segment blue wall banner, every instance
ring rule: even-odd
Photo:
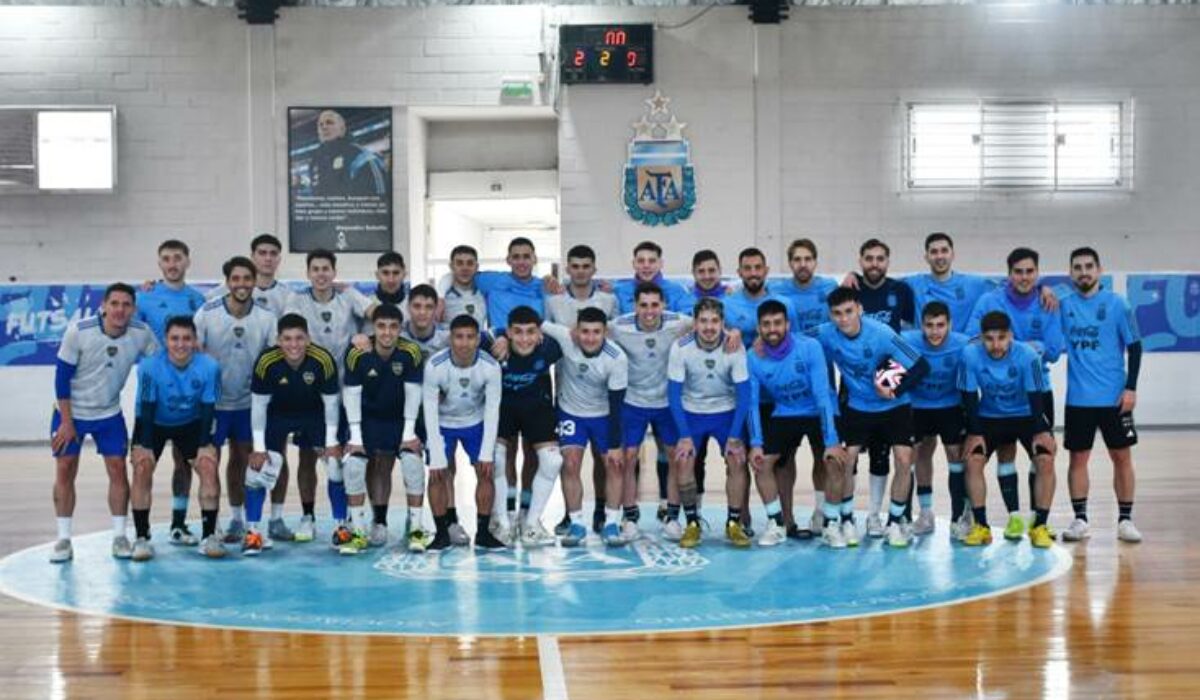
[[[1132,308],[1142,336],[1145,352],[1191,352],[1200,351],[1200,274],[1175,274],[1130,274],[1127,279],[1127,297]]]

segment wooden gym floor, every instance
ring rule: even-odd
[[[243,632],[147,624],[54,611],[0,596],[0,698],[238,698],[464,698],[469,700],[555,698],[618,700],[680,696],[695,700],[781,697],[964,698],[1192,698],[1200,684],[1200,546],[1193,537],[1200,509],[1199,432],[1146,430],[1135,453],[1138,483],[1135,518],[1147,541],[1137,546],[1116,543],[1109,462],[1101,449],[1093,454],[1091,515],[1094,537],[1084,545],[1066,545],[1074,556],[1074,567],[1059,580],[999,597],[930,610],[839,622],[705,633],[561,638],[403,638]],[[53,537],[52,465],[43,448],[0,449],[5,483],[0,492],[0,556]],[[103,470],[95,456],[87,456],[81,469],[76,533],[108,529]],[[1053,525],[1061,531],[1071,519],[1062,456]],[[156,480],[156,519],[163,518],[169,498],[169,466],[164,462]],[[939,513],[945,515],[944,465],[939,466],[935,483]],[[989,475],[992,512],[1001,513],[993,477]],[[654,500],[652,479],[643,479],[643,500]],[[806,487],[797,491],[798,508],[811,505]],[[721,478],[710,476],[709,492],[721,493]]]

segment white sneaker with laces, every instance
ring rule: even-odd
[[[922,510],[919,514],[912,528],[913,535],[923,535],[931,533],[935,530],[936,524],[935,516],[933,510]]]
[[[822,532],[822,540],[825,545],[831,548],[838,549],[843,549],[847,547],[846,541],[842,534],[842,530],[837,522],[831,521],[827,523]]]
[[[130,558],[134,561],[143,562],[148,561],[154,557],[154,549],[148,538],[139,537],[134,542]]]
[[[957,541],[961,542],[965,540],[974,524],[973,513],[969,510],[965,510],[956,521],[951,524],[951,536]]]
[[[841,531],[843,540],[848,547],[855,547],[859,545],[859,536],[856,523],[844,519],[841,524]]]
[[[1088,521],[1079,518],[1075,518],[1071,523],[1062,533],[1062,540],[1069,542],[1078,542],[1090,537],[1090,526]]]
[[[787,540],[786,530],[773,520],[769,520],[766,526],[757,541],[759,546],[767,547],[776,546]]]
[[[894,522],[889,525],[887,529],[887,544],[892,547],[901,548],[907,547],[910,543],[910,537],[907,529],[902,523]]]
[[[521,531],[520,538],[522,545],[527,548],[549,546],[555,544],[556,538],[551,532],[547,531],[543,525],[537,521],[532,521],[527,523]]]
[[[629,520],[624,520],[621,525],[621,535],[623,540],[627,543],[635,541],[642,537],[642,533],[636,522]]]
[[[305,515],[301,519],[294,533],[294,541],[299,542],[310,542],[314,540],[316,535],[315,520],[312,516]]]
[[[678,541],[682,538],[683,530],[682,526],[678,520],[671,520],[662,525],[661,531],[662,536],[669,541]]]
[[[453,546],[469,546],[472,540],[463,526],[459,523],[452,523],[449,527],[449,535]]]
[[[368,541],[369,546],[374,547],[382,547],[386,545],[388,540],[388,531],[387,526],[379,523],[373,523],[369,532]]]
[[[871,513],[868,517],[866,523],[866,533],[869,537],[876,538],[883,537],[887,531],[883,522],[882,517],[879,513]]]
[[[1118,522],[1117,535],[1119,540],[1128,543],[1140,543],[1143,539],[1141,534],[1134,524],[1132,520],[1128,519]]]
[[[512,532],[503,521],[494,516],[489,523],[488,530],[495,538],[505,544],[505,546],[510,547],[513,545],[512,536]]]
[[[51,553],[49,560],[52,563],[64,563],[72,560],[73,556],[73,547],[70,539],[60,539],[56,541]]]
[[[120,535],[113,538],[111,550],[113,558],[124,559],[130,559],[132,556],[132,545],[129,540],[125,535]]]

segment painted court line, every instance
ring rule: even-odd
[[[557,637],[550,635],[538,635],[538,648],[544,700],[568,700],[568,696],[563,667]]]

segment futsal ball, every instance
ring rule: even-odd
[[[898,388],[906,373],[906,369],[894,360],[890,359],[877,370],[875,377],[875,382],[884,388],[894,390]]]

